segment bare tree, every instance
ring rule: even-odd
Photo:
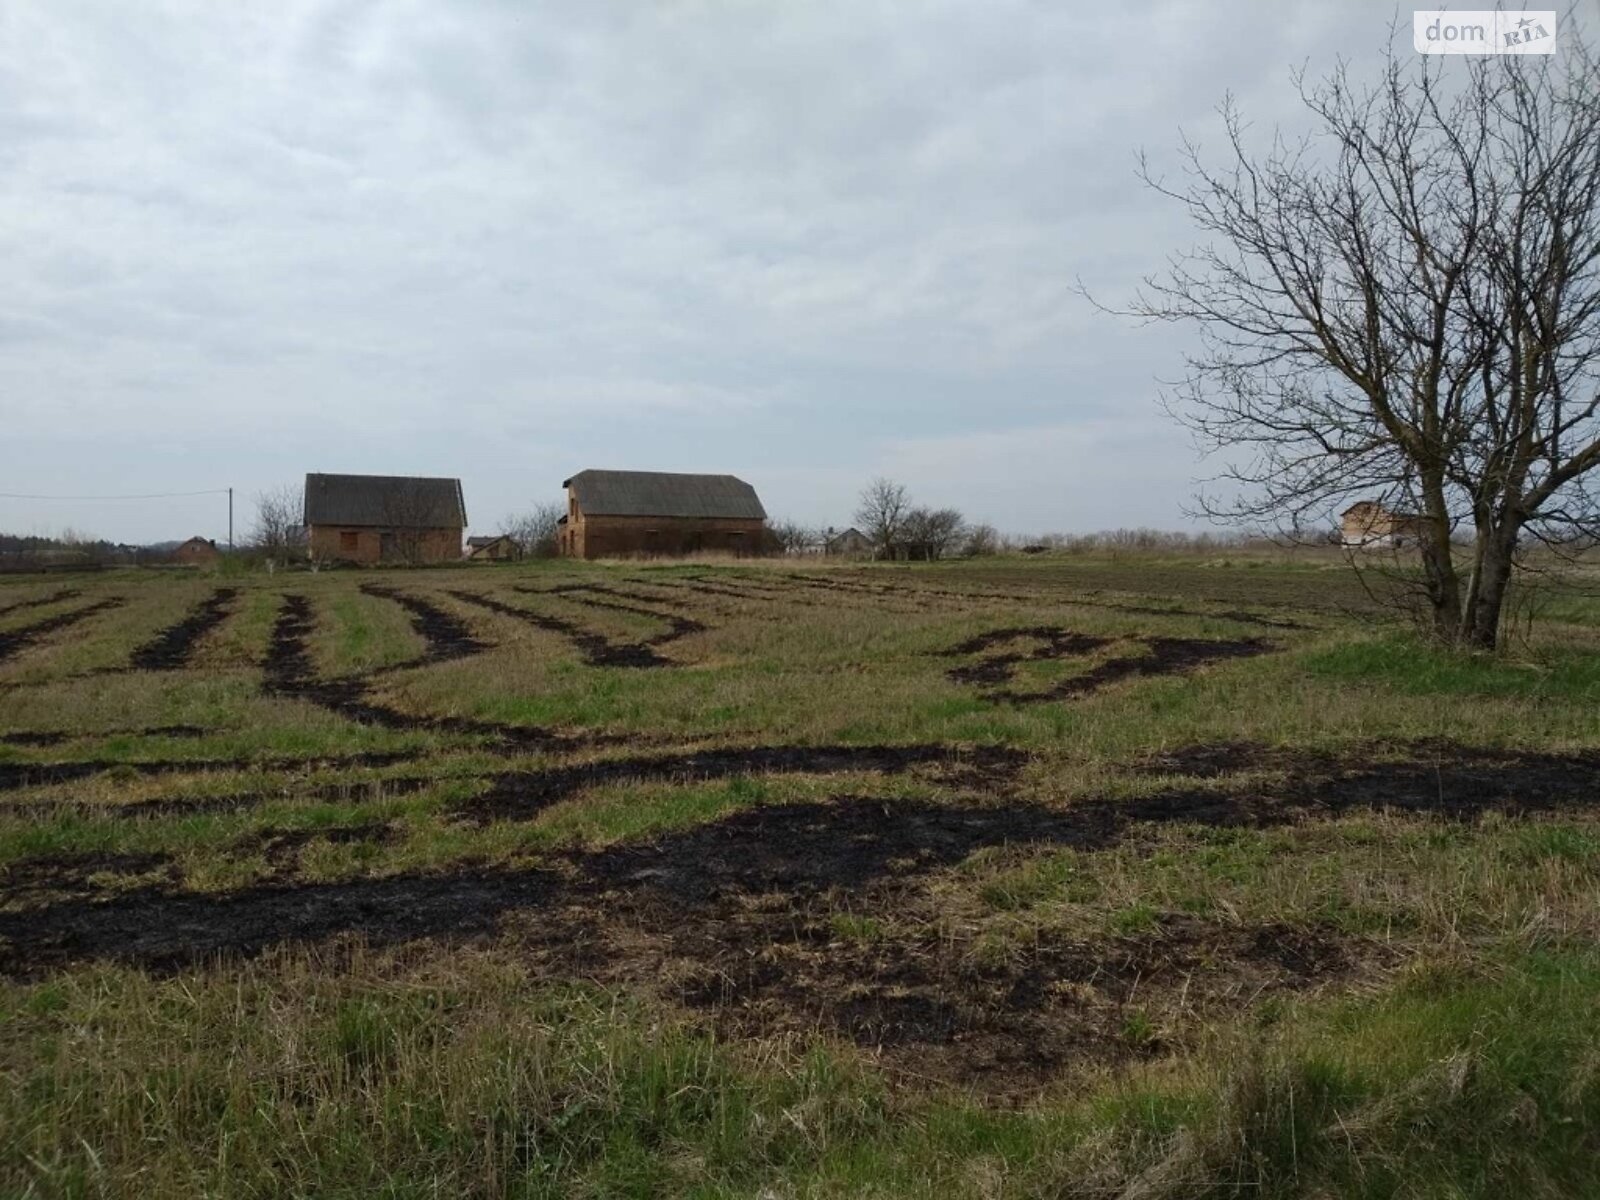
[[[854,518],[858,526],[875,548],[876,554],[886,557],[892,554],[895,546],[902,538],[905,518],[910,505],[909,497],[903,485],[879,476],[861,492]]]
[[[306,530],[304,518],[304,492],[294,485],[284,485],[255,495],[256,514],[247,544],[249,548],[270,562],[283,563],[304,553],[306,543]]]
[[[1215,517],[1317,528],[1346,500],[1368,498],[1418,514],[1422,588],[1430,626],[1441,639],[1478,648],[1495,646],[1520,538],[1562,539],[1595,527],[1600,507],[1586,477],[1600,464],[1600,73],[1593,53],[1572,37],[1558,57],[1451,59],[1452,79],[1442,81],[1440,59],[1405,64],[1391,56],[1376,86],[1357,87],[1342,68],[1318,84],[1296,81],[1320,132],[1294,144],[1277,137],[1263,153],[1248,150],[1246,125],[1230,101],[1223,109],[1229,149],[1223,166],[1211,166],[1186,142],[1184,179],[1170,185],[1142,169],[1147,184],[1180,202],[1209,243],[1171,260],[1167,273],[1147,280],[1131,311],[1146,318],[1198,324],[1202,341],[1168,407],[1228,462],[1200,509]],[[1470,531],[1470,544],[1453,544],[1456,530]]]
[[[500,523],[499,532],[515,541],[526,557],[555,557],[558,552],[557,534],[560,520],[565,513],[565,506],[556,502],[544,502],[523,513],[509,516]]]
[[[415,566],[427,560],[427,540],[430,532],[439,528],[438,498],[425,480],[395,480],[393,485],[385,488],[382,505],[383,528],[380,547],[380,560]],[[452,557],[459,557],[459,548]]]
[[[902,523],[902,532],[898,540],[910,557],[932,560],[940,559],[956,545],[964,530],[964,520],[961,513],[953,508],[935,509],[916,507],[908,511]]]
[[[796,555],[816,551],[822,542],[822,535],[818,530],[795,521],[784,519],[775,519],[768,522],[767,531],[776,550],[781,554]]]
[[[996,555],[1002,547],[1001,536],[993,525],[985,523],[979,523],[967,527],[960,552],[965,557],[982,557]]]

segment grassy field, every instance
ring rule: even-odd
[[[1497,658],[1456,658],[1416,642],[1330,561],[1041,558],[926,566],[547,564],[445,570],[212,575],[129,572],[0,581],[0,1196],[1576,1196],[1600,1191],[1600,603],[1579,591],[1546,604],[1530,633]]]

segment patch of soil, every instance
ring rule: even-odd
[[[120,597],[111,597],[68,612],[56,615],[10,631],[0,632],[0,662],[4,662],[20,653],[24,649],[53,634],[72,627],[97,615],[123,606],[127,601]]]
[[[1085,696],[1128,678],[1187,674],[1212,663],[1261,655],[1275,650],[1273,643],[1259,639],[1220,640],[1164,637],[1153,635],[1116,639],[1079,634],[1055,625],[996,630],[976,636],[944,652],[948,656],[969,655],[1024,638],[1040,643],[1034,650],[988,655],[976,663],[951,669],[946,676],[956,682],[982,685],[984,699],[1013,704],[1032,704]],[[1019,664],[1028,661],[1062,660],[1080,656],[1108,646],[1114,641],[1124,641],[1143,648],[1145,653],[1128,654],[1104,660],[1086,671],[1041,690],[1025,692],[1000,686],[1016,678]]]
[[[164,671],[183,669],[187,665],[200,640],[227,619],[231,612],[231,603],[237,594],[236,588],[218,588],[188,615],[159,633],[149,642],[136,649],[130,657],[130,665],[137,670]]]
[[[60,590],[39,598],[14,602],[0,607],[0,616],[14,612],[43,607],[77,598],[82,593],[77,589],[68,589]]]
[[[410,615],[413,629],[425,641],[425,650],[421,658],[401,664],[392,665],[382,670],[394,671],[467,657],[484,652],[490,646],[473,636],[464,622],[436,606],[417,597],[398,592],[392,588],[374,583],[364,583],[359,590],[367,595],[387,599],[402,606]]]
[[[560,635],[578,650],[586,664],[599,667],[656,668],[678,665],[671,660],[658,655],[650,642],[615,642],[603,635],[582,628],[564,619],[508,605],[489,596],[451,589],[448,594],[459,600]]]
[[[1007,747],[985,746],[966,750],[941,743],[901,746],[767,746],[713,749],[684,753],[603,760],[499,776],[488,791],[466,802],[459,811],[480,821],[529,819],[552,805],[593,787],[621,781],[705,781],[767,773],[833,774],[860,771],[903,773],[921,765],[945,769],[980,774],[987,791],[1003,791],[1027,760],[1027,754]]]

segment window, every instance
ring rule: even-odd
[[[339,548],[342,553],[357,553],[359,545],[359,536],[357,531],[349,530],[342,530],[339,534]]]

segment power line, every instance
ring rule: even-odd
[[[189,492],[121,495],[47,495],[0,493],[0,498],[9,499],[82,501],[108,501],[141,500],[190,497],[228,494],[232,489],[223,488]]]

